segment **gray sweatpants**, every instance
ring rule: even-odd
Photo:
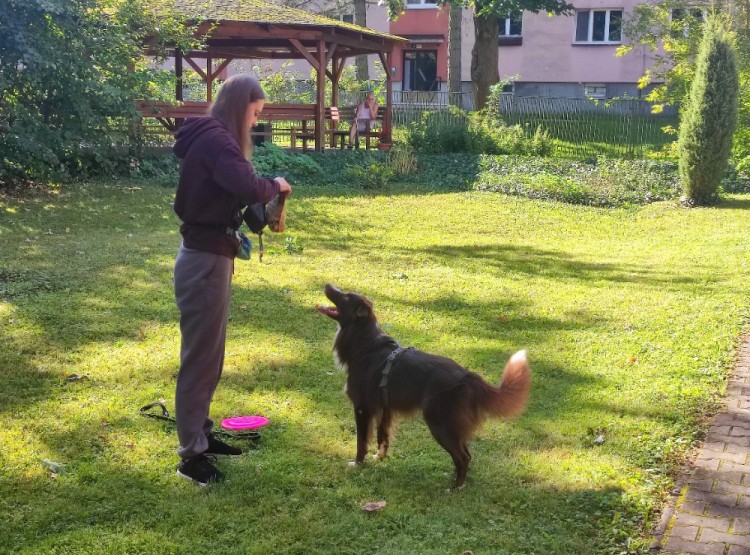
[[[207,434],[211,432],[213,423],[208,415],[211,401],[223,369],[227,325],[234,260],[223,256],[189,249],[181,245],[175,261],[174,282],[176,303],[180,312],[181,345],[180,366],[176,384],[175,403],[177,431],[180,445],[177,453],[184,459],[201,454],[208,448]]]

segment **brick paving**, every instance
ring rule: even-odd
[[[707,438],[696,460],[693,472],[678,489],[678,497],[674,507],[664,512],[661,528],[666,531],[656,536],[653,550],[663,555],[750,555],[750,334],[742,342],[734,370],[726,391],[725,410],[713,419]]]

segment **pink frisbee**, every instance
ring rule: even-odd
[[[265,417],[257,415],[250,416],[241,416],[231,417],[223,420],[221,423],[222,428],[229,430],[236,431],[255,429],[263,427],[269,423],[269,419]]]

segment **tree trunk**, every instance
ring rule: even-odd
[[[455,105],[460,105],[461,79],[461,39],[462,5],[458,2],[451,2],[449,14],[448,49],[448,81],[449,103]]]
[[[486,104],[490,90],[490,86],[499,82],[498,59],[498,37],[499,31],[497,19],[493,17],[481,17],[474,15],[475,43],[472,50],[471,75],[474,88],[474,101],[475,109],[482,109]]]
[[[353,0],[354,14],[354,23],[359,26],[366,27],[366,0]],[[356,76],[359,81],[369,81],[369,76],[368,59],[366,55],[356,56]]]

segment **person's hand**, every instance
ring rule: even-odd
[[[292,190],[290,185],[285,178],[281,177],[276,177],[275,180],[279,185],[279,193],[285,196],[289,196],[291,194]]]

